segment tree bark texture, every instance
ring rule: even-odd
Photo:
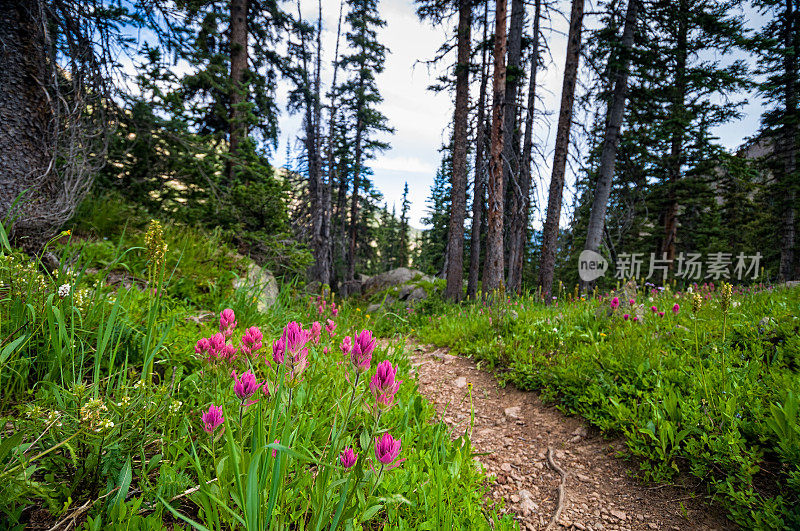
[[[526,111],[525,128],[520,166],[519,189],[515,196],[517,200],[513,203],[515,210],[511,218],[512,222],[509,232],[508,290],[521,293],[525,249],[527,241],[527,231],[530,206],[530,191],[532,179],[532,157],[534,114],[539,56],[541,0],[535,0],[533,27],[533,48],[531,54],[531,64]]]
[[[543,240],[538,283],[542,294],[549,302],[553,283],[564,182],[570,135],[575,91],[581,46],[581,36],[584,7],[584,0],[572,0],[572,4],[560,108],[554,152],[553,167],[549,191],[547,214],[543,230]]]
[[[469,79],[471,36],[471,0],[459,0],[459,20],[457,33],[456,94],[455,99],[453,153],[453,169],[451,177],[451,207],[448,236],[448,249],[449,257],[446,275],[446,284],[445,297],[452,301],[460,301],[463,295],[463,267],[464,223],[466,210],[467,162],[468,126],[469,110]]]
[[[234,181],[237,164],[236,160],[239,148],[247,133],[245,114],[243,106],[247,101],[247,89],[244,83],[244,78],[248,63],[248,22],[249,0],[231,0],[230,7],[230,25],[229,29],[230,49],[230,112],[229,135],[229,160],[227,164],[229,183]]]
[[[602,148],[597,182],[595,188],[584,249],[597,252],[602,239],[608,202],[611,190],[621,127],[623,122],[626,103],[631,54],[638,14],[639,0],[628,0],[627,8],[617,67],[612,69],[614,81],[611,98],[607,110],[604,139]],[[583,287],[592,289],[590,283]],[[608,60],[614,61],[613,54]]]
[[[504,99],[506,75],[505,67],[506,45],[506,21],[507,11],[506,0],[497,0],[496,9],[494,55],[492,128],[490,149],[491,157],[488,184],[488,221],[487,246],[483,276],[483,292],[489,293],[503,288],[504,263],[503,232],[504,191],[503,180],[503,139]]]
[[[468,298],[472,299],[476,298],[480,269],[481,239],[481,228],[484,209],[486,177],[485,157],[486,149],[486,137],[485,108],[488,78],[488,71],[486,47],[484,44],[482,51],[481,70],[481,78],[479,91],[476,127],[476,152],[474,176],[472,213],[470,244],[470,260],[467,293]],[[483,29],[483,43],[487,43],[488,19],[488,1],[484,6]]]

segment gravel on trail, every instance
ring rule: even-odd
[[[491,486],[491,497],[505,500],[506,510],[514,514],[523,530],[547,529],[556,510],[562,476],[548,462],[548,449],[552,448],[552,463],[566,474],[562,511],[551,529],[604,530],[699,530],[738,529],[726,518],[724,509],[708,502],[701,489],[648,484],[636,478],[637,464],[617,457],[624,448],[624,440],[606,438],[580,418],[567,416],[552,406],[544,404],[536,393],[520,391],[512,386],[502,387],[491,374],[478,369],[471,359],[452,355],[445,349],[411,343],[406,346],[421,393],[436,406],[440,419],[450,426],[454,438],[469,428],[471,415],[469,395],[471,389],[474,418],[471,439],[475,452],[488,454],[476,457],[487,474],[498,478]]]

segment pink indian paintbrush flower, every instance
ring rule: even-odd
[[[375,456],[383,466],[395,464],[388,469],[390,469],[400,465],[402,461],[394,463],[399,455],[401,447],[401,440],[395,439],[389,433],[385,433],[380,437],[376,437],[375,442]]]
[[[345,469],[349,469],[353,467],[356,463],[357,459],[357,455],[351,447],[346,447],[341,453],[339,459],[342,465]]]
[[[630,305],[632,306],[636,304],[634,299],[630,299],[629,302]]]
[[[657,313],[658,310],[656,306],[653,306],[652,305],[651,310],[653,313]]]
[[[198,341],[195,346],[195,352],[198,354],[207,354],[207,361],[234,361],[236,358],[237,348],[232,345],[226,343],[225,334],[219,333],[209,338],[203,338]]]
[[[375,375],[371,379],[369,386],[372,393],[376,401],[376,406],[380,409],[389,409],[394,403],[395,396],[403,380],[396,379],[397,368],[393,367],[390,361],[384,360],[378,364]]]
[[[301,376],[308,366],[308,349],[303,349],[292,357],[292,365],[288,375],[288,385],[293,386],[301,382],[302,381]]]
[[[291,354],[295,354],[304,348],[309,339],[309,332],[303,329],[301,324],[293,320],[284,327],[280,340],[283,344],[286,350]]]
[[[285,351],[285,347],[283,342],[280,339],[273,342],[273,361],[279,365],[283,363],[284,359]]]
[[[623,317],[623,319],[627,321],[629,318],[630,317],[629,314],[624,314]]]
[[[619,307],[620,303],[620,302],[618,297],[614,297],[610,302],[610,307],[614,310],[615,310]]]
[[[680,305],[676,303],[673,307],[672,310],[673,314],[678,314],[680,310]]]
[[[249,370],[239,376],[234,369],[231,374],[231,377],[235,380],[234,385],[234,392],[239,399],[243,402],[249,398],[260,388],[262,384],[258,382],[253,372]]]
[[[201,420],[205,431],[210,434],[214,432],[214,430],[224,422],[224,418],[222,408],[212,404],[206,412],[201,415]]]
[[[665,316],[665,312],[661,311],[658,312],[659,317],[663,318]]]
[[[263,345],[262,343],[263,335],[259,328],[254,326],[248,328],[242,338],[241,342],[242,344],[241,349],[245,354],[249,355],[261,349]]]
[[[232,335],[233,331],[237,325],[235,315],[232,309],[229,308],[222,311],[220,315],[219,331],[224,334],[227,339]]]
[[[632,320],[635,322],[639,320],[638,316],[634,316]]]
[[[340,343],[340,348],[344,355],[345,356],[349,356],[350,353],[352,349],[352,341],[350,336],[345,336],[342,340],[341,345]]]
[[[376,341],[370,330],[362,330],[362,332],[353,338],[353,345],[351,355],[351,361],[355,368],[360,372],[367,372],[370,367],[372,355],[376,345]]]
[[[337,325],[332,319],[328,319],[325,328],[330,337],[332,338],[335,336],[335,332]]]
[[[322,330],[322,326],[319,321],[315,321],[312,323],[310,335],[312,340],[314,344],[319,344],[320,339]]]
[[[274,448],[272,450],[272,457],[276,457],[278,452],[278,450]],[[276,438],[274,441],[275,444],[280,444],[280,440]]]
[[[331,305],[331,312],[334,317],[336,317],[337,316],[339,311],[334,302],[332,302]]]

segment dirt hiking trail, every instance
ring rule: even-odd
[[[560,515],[549,529],[608,530],[716,530],[737,528],[725,516],[724,509],[706,503],[690,490],[669,486],[649,485],[633,477],[637,466],[616,457],[617,449],[624,449],[624,441],[607,439],[579,418],[566,416],[554,407],[544,404],[536,393],[519,391],[511,385],[503,389],[491,374],[477,369],[473,360],[448,354],[446,349],[410,343],[405,347],[414,368],[421,393],[435,405],[441,419],[452,428],[454,437],[464,433],[470,422],[469,384],[471,383],[475,421],[471,439],[476,452],[489,454],[477,458],[488,474],[497,476],[497,482],[491,486],[491,495],[496,499],[504,499],[507,510],[515,515],[523,530],[547,529],[557,509],[562,475],[554,469],[560,469],[565,474]],[[548,448],[552,448],[552,464],[548,464]]]

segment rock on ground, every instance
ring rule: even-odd
[[[273,274],[268,270],[259,266],[251,260],[248,264],[246,274],[242,277],[236,278],[233,282],[234,289],[242,288],[252,290],[257,298],[258,309],[261,313],[269,308],[276,302],[278,295],[278,287],[277,282]]]

